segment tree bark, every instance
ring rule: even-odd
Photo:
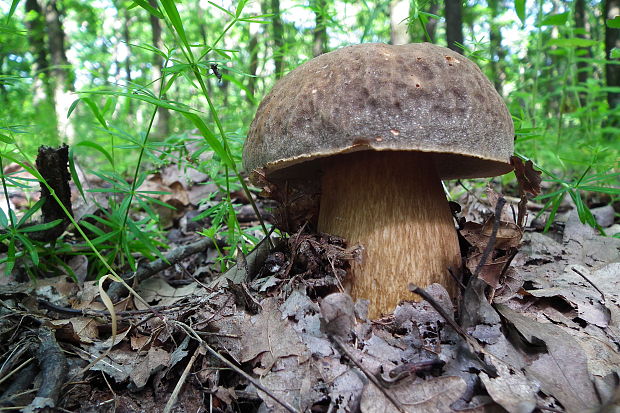
[[[253,33],[251,29],[249,29],[249,45],[248,45],[250,56],[249,66],[248,71],[250,75],[248,78],[248,100],[253,101],[256,90],[258,62],[258,38],[257,33]]]
[[[436,36],[437,22],[438,20],[434,18],[430,18],[426,24],[426,30],[429,35],[431,43],[435,43]],[[432,1],[429,6],[428,13],[435,15],[439,12],[439,1]],[[429,41],[424,35],[421,41]]]
[[[124,7],[123,14],[124,25],[123,30],[123,40],[127,48],[129,48],[131,40],[129,29],[131,25],[131,18],[128,9]],[[127,85],[131,84],[132,80],[131,69],[131,56],[128,52],[125,58],[124,65],[126,80]]]
[[[57,0],[48,0],[45,6],[44,12],[47,31],[47,39],[51,65],[50,73],[53,79],[52,84],[55,109],[59,132],[61,139],[64,137],[69,144],[72,144],[75,137],[75,131],[71,122],[67,118],[67,114],[70,106],[74,99],[70,92],[73,91],[73,81],[69,67],[69,63],[65,51],[65,35],[59,10]]]
[[[586,26],[586,11],[585,0],[576,0],[574,13],[575,23],[575,28],[577,32],[577,37],[585,39],[587,31]],[[577,66],[577,81],[583,86],[585,86],[587,82],[589,74],[589,64],[578,59],[576,66]],[[592,52],[591,47],[577,48],[578,54],[577,58],[592,57]],[[586,103],[586,92],[579,92],[579,98],[582,108]]]
[[[168,109],[162,107],[158,107],[157,112],[157,117],[155,131],[155,136],[160,137],[167,137],[170,133],[170,129],[169,125],[170,117],[170,113]],[[159,55],[153,52],[152,59],[153,71],[152,75],[154,83],[154,90],[155,94],[159,95],[161,86],[161,80],[163,76],[163,71],[164,59]],[[150,14],[150,22],[152,33],[152,40],[153,46],[160,50],[164,51],[165,50],[162,38],[162,31],[160,19]],[[158,3],[154,0],[149,0],[150,5],[156,9]],[[165,95],[161,97],[165,100]]]
[[[248,41],[249,60],[248,65],[248,72],[249,74],[247,86],[247,100],[251,103],[255,103],[255,96],[257,81],[259,45],[259,37],[261,34],[261,29],[262,25],[256,24],[248,24],[246,30]],[[270,13],[269,8],[264,0],[259,3],[257,2],[250,2],[247,7],[248,12],[253,15],[258,14],[262,11],[264,13]]]
[[[505,53],[501,45],[502,39],[501,29],[497,21],[500,5],[501,7],[500,0],[489,0],[488,4],[490,11],[490,37],[491,59],[490,66],[492,79],[495,88],[501,96],[503,93],[503,79],[504,75],[503,70],[503,62],[505,57]]]
[[[276,79],[280,78],[282,76],[283,66],[283,60],[284,52],[283,48],[284,44],[283,27],[280,9],[280,0],[270,0],[271,12],[273,15],[272,19],[273,43],[273,55]]]
[[[613,29],[605,26],[605,50],[607,59],[611,61],[611,52],[615,47],[620,48],[620,29]],[[608,87],[620,87],[620,65],[612,64],[606,64],[606,82]],[[606,0],[604,3],[604,15],[605,19],[612,19],[620,15],[620,0]],[[620,93],[616,92],[608,92],[607,97],[608,104],[611,109],[613,109],[620,106]],[[620,121],[617,121],[613,123],[617,125]]]
[[[33,102],[35,106],[44,102],[53,106],[53,92],[49,80],[49,75],[47,71],[49,68],[49,63],[45,41],[45,22],[43,16],[42,10],[37,0],[27,0],[25,4],[27,13],[31,15],[31,19],[26,21],[26,26],[28,30],[28,34],[30,49],[34,57],[34,63],[32,69],[34,82],[33,85],[33,92],[34,98]]]
[[[314,57],[318,56],[327,52],[327,36],[325,16],[325,10],[327,6],[326,0],[313,0],[311,4],[313,5],[313,9],[315,13],[315,28],[313,34],[313,55]]]
[[[449,48],[459,53],[463,52],[461,48],[456,45],[459,44],[463,44],[462,0],[445,0],[445,6],[446,30],[447,43]]]
[[[410,5],[409,0],[393,0],[390,4],[390,17],[391,39],[391,44],[396,45],[409,43],[410,39],[408,32],[408,23],[407,18],[409,17]]]

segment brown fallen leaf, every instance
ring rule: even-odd
[[[510,161],[513,166],[516,178],[522,191],[527,192],[535,196],[539,195],[541,190],[540,186],[541,182],[541,176],[542,172],[534,170],[532,161],[530,160],[525,162],[516,156],[511,156]]]
[[[572,336],[556,325],[549,323],[543,324],[521,314],[502,304],[495,306],[503,317],[515,327],[528,344],[535,346],[537,350],[530,359],[525,368],[526,375],[533,377],[540,383],[541,390],[547,394],[552,395],[563,405],[567,412],[582,412],[589,408],[596,407],[599,403],[588,369],[587,359],[581,347]]]
[[[418,379],[414,380],[404,380],[388,389],[400,403],[406,413],[443,413],[452,411],[450,405],[458,399],[465,390],[466,386],[465,382],[461,377],[451,376],[444,376],[425,380]],[[373,383],[368,383],[363,392],[360,407],[362,413],[370,413],[379,412],[390,413],[398,411],[388,400],[384,394]]]

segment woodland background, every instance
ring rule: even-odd
[[[590,207],[617,203],[620,119],[620,0],[449,1],[267,0],[258,1],[154,0],[14,0],[0,3],[0,156],[0,171],[13,161],[22,166],[33,165],[38,145],[70,145],[73,174],[79,169],[96,175],[103,183],[112,205],[106,220],[107,235],[96,231],[95,246],[111,247],[108,263],[124,255],[133,267],[132,253],[139,250],[148,255],[159,255],[161,217],[150,208],[158,202],[154,191],[137,191],[150,172],[174,162],[184,173],[190,168],[206,174],[214,185],[198,218],[209,217],[209,225],[201,230],[206,237],[226,236],[229,246],[240,245],[244,251],[259,241],[258,227],[244,228],[237,219],[241,206],[234,194],[245,186],[240,160],[244,137],[259,102],[278,78],[313,56],[350,44],[365,42],[402,43],[428,41],[455,49],[478,63],[506,101],[515,121],[517,155],[533,160],[547,182],[544,193],[537,199],[550,214],[547,229],[563,201],[570,200],[577,208],[580,219],[597,228]],[[1,177],[7,199],[11,188],[39,187],[35,182],[9,175]],[[37,248],[21,240],[35,264],[39,263]],[[3,202],[2,225],[14,220]],[[129,211],[136,206],[147,212],[136,218]],[[451,196],[457,198],[463,187],[451,185]],[[511,174],[501,178],[500,185],[515,182]],[[221,259],[236,253],[234,247],[223,250]]]

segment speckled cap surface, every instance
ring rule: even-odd
[[[243,154],[244,167],[248,171],[260,170],[268,177],[284,177],[288,168],[303,169],[308,161],[359,150],[390,150],[427,152],[433,155],[441,179],[484,177],[499,175],[511,170],[509,158],[513,153],[514,128],[511,117],[502,99],[478,66],[461,55],[446,48],[426,43],[395,45],[374,43],[346,47],[317,57],[301,65],[279,80],[262,102],[250,127]]]

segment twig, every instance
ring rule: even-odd
[[[13,375],[20,371],[21,369],[25,367],[33,360],[35,360],[33,356],[22,363],[13,370],[6,375],[1,378],[0,379],[0,384],[7,380]]]
[[[141,282],[155,274],[192,255],[202,251],[208,248],[214,247],[216,243],[212,239],[204,238],[190,244],[184,245],[167,252],[164,256],[164,259],[158,259],[152,262],[144,263],[140,265],[137,271],[126,273],[122,275],[123,280],[130,281]],[[114,302],[120,299],[123,295],[127,293],[127,289],[120,283],[114,283],[109,286],[108,293],[110,299]]]
[[[178,321],[170,320],[170,322],[180,327],[187,332],[190,336],[198,341],[210,353],[237,373],[242,376],[257,388],[265,393],[288,411],[292,413],[302,413],[287,402],[279,399],[272,392],[257,381],[244,371],[231,362],[216,351],[210,346],[190,327],[186,324]]]
[[[415,285],[410,283],[408,287],[410,291],[419,295],[432,306],[457,333],[468,343],[475,352],[481,353],[486,355],[489,354],[477,341],[466,333],[456,322],[426,291]],[[476,354],[474,355],[486,369],[489,376],[493,377],[497,377],[497,372],[496,368],[483,360]]]
[[[463,291],[467,288],[466,287],[462,282],[454,273],[451,268],[448,268],[447,270],[450,275],[462,292]]]
[[[404,413],[406,412],[401,405],[390,392],[386,389],[372,373],[365,367],[348,351],[343,343],[336,337],[332,335],[327,335],[339,348],[347,357],[350,361],[358,367],[367,377],[383,394],[393,405],[399,412]]]
[[[195,350],[192,356],[184,370],[175,387],[169,399],[164,408],[163,413],[169,413],[172,409],[177,400],[178,396],[183,385],[184,384],[189,373],[200,352],[201,347],[199,345]]]
[[[548,411],[561,413],[565,412],[565,410],[561,410],[544,406],[538,405],[536,405],[537,408],[541,410],[544,410]]]
[[[460,335],[467,341],[474,345],[476,348],[481,346],[459,326],[456,322],[426,291],[419,287],[411,283],[410,282],[408,289],[412,292],[419,295],[433,307],[436,312],[440,314],[449,325]]]
[[[579,275],[595,288],[600,294],[602,298],[603,304],[605,304],[605,296],[603,292],[589,279],[581,272],[575,268],[573,266],[572,271],[573,271]]]
[[[497,233],[499,229],[501,214],[502,209],[506,201],[503,197],[500,197],[497,202],[495,208],[495,217],[491,234],[489,240],[480,260],[474,272],[473,277],[476,278],[478,277],[480,271],[486,262],[489,256],[493,250],[495,245]]]
[[[40,306],[48,310],[63,314],[94,317],[109,317],[110,313],[105,310],[77,309],[59,306],[40,298],[36,300]],[[138,316],[146,314],[153,314],[153,310],[163,314],[170,312],[177,312],[181,307],[186,310],[188,309],[186,302],[182,304],[178,304],[157,306],[152,306],[151,309],[117,311],[117,316],[122,317]]]

